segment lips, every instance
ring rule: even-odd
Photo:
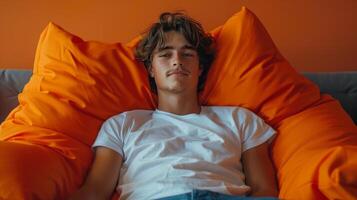
[[[171,71],[173,72],[169,72],[167,76],[176,75],[182,75],[187,76],[190,74],[188,72],[182,71]]]

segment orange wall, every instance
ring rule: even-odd
[[[294,67],[301,71],[332,71],[357,70],[357,0],[271,0],[267,1],[257,0],[220,0],[216,1],[198,0],[154,0],[150,1],[138,0],[77,0],[73,1],[67,0],[58,1],[36,0],[0,0],[0,68],[31,68],[33,61],[37,41],[42,30],[50,20],[87,40],[97,40],[105,42],[115,42],[119,41],[126,42],[142,31],[157,18],[162,11],[185,10],[191,16],[202,22],[205,28],[209,30],[223,23],[226,19],[245,5],[254,12],[260,18],[283,55],[287,58]]]

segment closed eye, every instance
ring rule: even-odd
[[[191,57],[195,55],[191,53],[190,53],[184,53],[183,55],[186,57]]]
[[[159,57],[169,57],[169,54],[167,53],[163,54],[160,54]]]

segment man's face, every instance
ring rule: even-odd
[[[191,44],[189,44],[183,35],[175,31],[171,31],[166,33],[165,34],[165,45],[161,48],[156,48],[153,53],[151,70],[149,70],[150,76],[154,78],[156,83],[158,92],[169,92],[173,93],[192,92],[197,92],[197,87],[199,75],[201,74],[201,70],[199,66],[199,60],[197,52]]]

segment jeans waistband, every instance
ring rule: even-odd
[[[236,196],[225,194],[215,192],[207,190],[204,190],[194,189],[190,192],[186,193],[167,197],[156,199],[159,200],[278,200],[278,198],[272,197],[252,197],[240,196]]]

